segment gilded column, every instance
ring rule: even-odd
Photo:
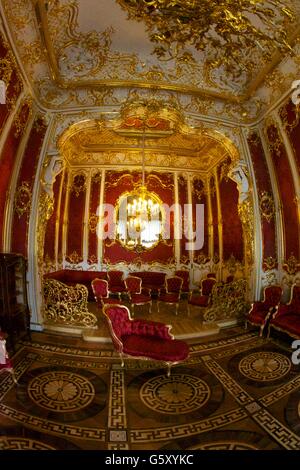
[[[174,217],[174,236],[175,252],[174,254],[176,265],[180,265],[180,231],[181,223],[180,219],[179,202],[178,178],[178,173],[174,171],[174,200],[175,204]]]
[[[62,241],[62,250],[63,268],[65,265],[67,246],[68,223],[69,200],[70,196],[71,182],[73,177],[73,173],[72,172],[68,172],[67,191],[65,203],[64,214],[63,222]]]
[[[214,169],[214,174],[216,190],[217,203],[218,217],[218,226],[219,246],[219,252],[220,266],[223,267],[223,228],[222,213],[220,197],[219,182],[218,174],[217,172],[217,168]]]
[[[98,264],[100,270],[103,263],[103,229],[104,231],[103,221],[101,217],[103,205],[104,204],[105,186],[105,169],[102,169],[101,176],[100,192],[99,199],[99,206],[98,213],[99,219],[97,232],[98,238]]]
[[[212,261],[213,257],[214,246],[213,244],[214,240],[213,239],[213,229],[214,231],[213,224],[212,204],[211,199],[210,180],[208,177],[205,184],[206,186],[206,190],[208,206],[208,238],[209,236],[208,253],[209,257]]]
[[[193,234],[193,210],[192,189],[192,175],[188,174],[187,180],[188,200],[188,229],[189,239],[191,239]],[[193,246],[194,248],[194,242],[189,240],[188,242],[189,242],[192,247],[192,248],[189,252],[189,256],[191,267],[193,263],[194,251]]]
[[[91,182],[91,171],[87,174],[86,185],[87,189],[86,192],[85,207],[84,218],[83,239],[83,260],[86,264],[87,266],[88,258],[88,243],[89,221],[89,210],[90,204]]]
[[[60,214],[61,210],[62,194],[64,185],[65,171],[66,170],[64,170],[62,175],[59,192],[58,198],[58,202],[55,225],[56,223],[55,232],[55,258],[56,268],[58,271],[59,267],[58,257],[59,241],[59,230]]]

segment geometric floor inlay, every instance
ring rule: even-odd
[[[91,403],[95,395],[95,391],[93,385],[87,378],[77,374],[64,371],[56,371],[54,372],[47,372],[36,377],[28,384],[27,391],[30,398],[37,404],[49,410],[59,412],[70,411],[74,411],[78,409],[78,405],[85,407]]]
[[[199,378],[191,375],[174,373],[169,378],[165,375],[161,375],[153,377],[144,383],[140,390],[140,397],[143,403],[151,409],[159,412],[169,414],[177,414],[188,413],[196,410],[206,404],[210,397],[210,389],[206,382]]]
[[[160,422],[179,424],[184,423],[189,415],[195,419],[200,419],[211,414],[217,410],[223,401],[224,397],[224,390],[222,386],[212,374],[208,374],[207,371],[200,367],[193,369],[182,366],[171,372],[171,376],[168,378],[165,370],[148,371],[138,375],[129,382],[126,393],[127,397],[127,402],[131,409],[141,417],[155,419]]]
[[[248,355],[239,362],[239,370],[241,374],[248,378],[258,381],[273,381],[283,377],[290,372],[291,368],[291,361],[285,355],[275,352],[256,352]]]
[[[24,374],[20,380],[17,389],[17,398],[32,414],[49,419],[65,422],[78,421],[96,415],[105,407],[107,399],[107,386],[101,378],[89,370],[78,369],[65,366],[51,366],[33,369]]]
[[[0,438],[0,450],[56,450],[52,447],[44,443],[43,443],[29,439],[17,437],[8,437],[4,438]]]

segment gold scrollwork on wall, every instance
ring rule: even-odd
[[[265,129],[265,134],[267,138],[269,146],[270,152],[279,157],[281,156],[281,153],[284,147],[280,137],[279,131],[275,123],[272,118],[268,118],[267,122],[267,126]]]
[[[289,115],[286,107],[283,107],[280,111],[280,116],[286,129],[290,130],[291,131],[298,125],[300,117],[300,104],[294,106],[295,113],[294,118],[291,120]]]
[[[89,218],[89,219],[88,223],[90,232],[95,233],[96,233],[97,228],[99,220],[99,217],[94,213],[92,213]]]
[[[67,261],[72,264],[76,265],[82,262],[83,260],[83,258],[78,254],[76,250],[75,249],[70,255],[66,257],[66,261]]]
[[[300,271],[300,262],[293,254],[289,257],[290,258],[283,263],[283,268],[288,274],[293,275]]]
[[[195,256],[193,260],[194,262],[195,263],[199,265],[204,265],[209,262],[210,258],[206,255],[203,253],[201,253],[196,256]]]
[[[170,182],[163,182],[162,178],[159,176],[155,174],[148,174],[146,177],[146,181],[148,184],[151,180],[152,179],[156,180],[164,189],[172,189],[174,188],[174,184],[173,180]]]
[[[277,264],[277,259],[271,256],[264,258],[263,263],[263,267],[265,271],[272,270],[276,268]]]
[[[32,101],[30,98],[26,98],[22,103],[22,104],[19,109],[18,113],[14,120],[13,124],[15,129],[14,136],[17,137],[23,132],[26,126],[26,124],[29,120],[32,114]],[[28,115],[22,111],[25,104],[27,104],[28,105],[29,111]]]
[[[271,194],[266,191],[262,191],[260,195],[260,210],[262,217],[266,219],[269,222],[274,218],[275,214],[275,207],[274,200]]]
[[[133,179],[133,175],[129,173],[124,173],[120,175],[116,180],[112,182],[108,181],[105,181],[105,185],[107,188],[116,187],[118,186],[123,178],[130,178],[131,182]],[[111,172],[107,172],[108,175]],[[113,173],[115,173],[114,171]]]
[[[81,174],[74,175],[73,180],[71,187],[71,192],[74,192],[76,196],[77,197],[78,197],[80,193],[85,191],[86,189],[86,177],[83,173],[79,173]]]
[[[15,212],[17,213],[19,218],[20,218],[25,214],[29,214],[29,212],[31,204],[32,195],[31,188],[29,183],[25,181],[23,181],[16,191],[14,205]]]
[[[254,212],[252,203],[249,197],[241,203],[238,208],[238,212],[242,223],[245,243],[245,258],[249,266],[253,264],[254,256]]]
[[[44,251],[44,244],[47,222],[53,214],[54,208],[54,201],[49,194],[42,190],[39,200],[39,204],[38,209],[39,217],[37,237],[38,253],[38,263],[41,270],[42,266]]]

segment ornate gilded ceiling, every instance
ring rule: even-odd
[[[170,122],[159,119],[151,118],[151,125],[141,129],[135,117],[126,120],[100,121],[86,121],[73,125],[59,138],[58,145],[60,152],[71,167],[77,166],[92,167],[106,166],[135,167],[140,168],[142,163],[142,147],[144,151],[146,168],[169,168],[198,171],[204,174],[210,174],[219,163],[229,157],[233,160],[238,156],[233,144],[220,133],[206,129],[193,129],[181,123],[169,130],[164,126]]]
[[[300,66],[300,56],[284,57],[279,51],[273,50],[270,59],[259,46],[243,49],[236,45],[240,70],[237,74],[234,62],[230,70],[212,62],[212,51],[207,47],[203,52],[190,48],[194,59],[164,61],[153,54],[153,47],[143,22],[128,18],[126,12],[116,0],[1,0],[1,13],[27,79],[40,103],[49,109],[70,109],[86,107],[118,106],[132,97],[159,96],[166,101],[176,102],[183,111],[248,122],[258,117],[272,101],[289,88],[293,79],[298,77]],[[293,42],[299,33],[299,24],[287,18],[282,20],[282,27],[286,29],[288,39],[297,53],[299,45]],[[298,0],[284,2],[299,18],[300,8]],[[274,9],[272,0],[264,2]]]

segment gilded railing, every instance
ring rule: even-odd
[[[246,298],[248,284],[245,279],[240,279],[227,284],[217,283],[214,287],[212,293],[212,299],[211,306],[206,311],[203,317],[205,322],[209,323],[223,320],[242,319],[249,310],[250,305]]]
[[[67,326],[73,326],[85,328],[89,328],[96,327],[97,323],[97,317],[92,313],[88,311],[88,291],[85,285],[77,284],[74,286],[69,286],[59,281],[52,279],[48,279],[44,281],[44,313],[46,321],[51,324]]]

